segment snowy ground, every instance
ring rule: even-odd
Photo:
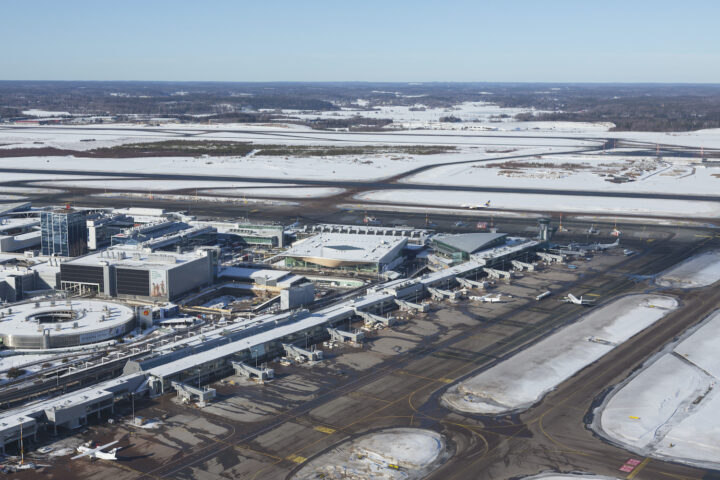
[[[257,198],[247,198],[236,196],[215,196],[188,194],[176,194],[154,193],[150,192],[146,193],[132,192],[119,192],[115,193],[103,193],[93,194],[89,196],[101,198],[140,198],[154,200],[167,200],[187,202],[219,203],[240,205],[240,206],[256,204],[271,205],[279,206],[282,205],[296,205],[297,203],[284,200],[277,200]]]
[[[647,362],[642,369],[636,372],[606,397],[602,405],[596,409],[592,427],[597,433],[611,441],[639,454],[714,469],[720,468],[720,360],[717,353],[720,342],[720,311],[715,311],[698,327],[685,334]]]
[[[188,180],[164,180],[160,182],[149,182],[145,180],[118,178],[104,178],[102,179],[77,179],[36,182],[32,184],[42,186],[55,186],[103,189],[126,191],[158,192],[165,191],[194,189],[200,194],[208,194],[232,196],[249,196],[290,198],[313,197],[318,198],[342,193],[344,189],[329,187],[305,187],[295,184],[282,184],[268,183]],[[23,192],[22,187],[0,187],[0,191],[14,191]],[[35,190],[44,190],[39,188]]]
[[[435,431],[412,428],[393,428],[365,435],[354,440],[343,443],[306,464],[293,478],[300,480],[323,478],[331,480],[369,478],[386,479],[403,479],[410,480],[423,478],[449,458],[450,454],[443,436]],[[394,469],[388,465],[398,465],[401,469]]]
[[[367,192],[362,199],[412,204],[435,204],[443,208],[491,200],[493,208],[547,213],[560,211],[687,218],[689,213],[700,218],[719,218],[720,208],[716,202],[626,199],[591,196],[596,191],[666,193],[717,195],[720,190],[720,167],[697,165],[698,151],[689,159],[661,158],[637,155],[637,149],[626,147],[613,150],[619,156],[581,150],[602,145],[606,138],[615,138],[651,151],[656,143],[689,147],[720,148],[720,129],[674,133],[636,132],[609,132],[610,125],[566,122],[516,122],[510,118],[521,110],[501,108],[485,102],[464,103],[448,109],[423,108],[421,96],[414,107],[381,107],[372,111],[362,110],[363,102],[337,112],[285,112],[302,118],[337,117],[359,115],[394,119],[394,127],[380,132],[320,131],[292,124],[164,124],[153,128],[127,124],[75,126],[25,126],[18,128],[0,127],[0,149],[53,147],[81,151],[124,144],[177,139],[241,141],[262,144],[302,146],[383,146],[444,145],[456,147],[457,151],[432,155],[400,154],[374,154],[331,156],[263,156],[261,151],[242,157],[156,157],[121,159],[86,158],[71,156],[0,158],[0,168],[31,168],[48,172],[44,175],[9,172],[0,174],[0,181],[39,180],[37,187],[87,187],[129,191],[158,191],[179,188],[204,188],[206,194],[255,197],[322,198],[342,192],[332,188],[287,188],[273,183],[273,179],[373,181],[401,175],[423,166],[438,165],[401,181],[408,183],[480,187],[485,186],[516,188],[567,189],[590,192],[590,196],[482,194],[436,191],[399,191]],[[202,177],[197,181],[150,182],[129,178],[94,178],[82,174],[93,170],[116,173],[182,174]],[[211,181],[213,176],[268,178],[267,184],[246,185],[241,182]],[[0,200],[22,200],[21,191],[0,188]],[[464,119],[462,123],[439,123],[440,117],[452,115]],[[77,171],[76,178],[51,173],[58,170]],[[228,190],[209,192],[214,187]],[[397,130],[398,125],[411,130]],[[612,181],[609,175],[620,176]]]
[[[454,191],[406,189],[400,190],[389,189],[367,192],[357,195],[356,199],[364,201],[416,205],[432,205],[448,207],[458,207],[482,204],[489,200],[491,209],[512,210],[523,210],[544,213],[561,212],[598,213],[605,214],[662,216],[684,218],[688,217],[688,211],[692,211],[694,217],[709,218],[720,218],[720,205],[716,202],[694,201],[682,201],[659,199],[644,199],[617,197],[554,195],[515,193],[502,193],[490,192],[486,193]]]
[[[720,280],[720,251],[716,250],[703,253],[695,256],[677,265],[662,273],[656,280],[656,284],[667,287],[684,288],[698,288],[710,285]]]
[[[492,186],[597,191],[679,193],[716,195],[720,188],[720,167],[708,167],[690,164],[676,164],[671,157],[661,160],[651,157],[636,156],[632,150],[624,149],[627,155],[580,154],[574,155],[549,155],[505,161],[487,161],[469,164],[442,166],[431,169],[402,180],[406,183],[473,186]],[[611,176],[627,178],[633,180],[621,183],[611,181]]]
[[[623,297],[583,315],[578,321],[562,329],[478,375],[451,387],[442,397],[442,402],[449,408],[463,412],[494,415],[527,409],[540,400],[558,385],[598,359],[626,340],[651,325],[677,307],[678,303],[674,298],[656,295],[641,294]]]

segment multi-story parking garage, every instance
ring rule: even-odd
[[[91,344],[108,340],[125,334],[135,328],[135,316],[132,309],[123,305],[102,301],[73,299],[75,300],[33,302],[18,304],[0,310],[0,340],[5,347],[16,349],[46,349],[70,347]]]

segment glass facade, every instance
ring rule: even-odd
[[[87,229],[85,212],[69,210],[61,210],[63,211],[41,212],[41,253],[44,255],[50,255],[54,254],[58,256],[69,257],[79,256],[87,253]]]

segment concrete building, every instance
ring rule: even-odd
[[[283,225],[277,224],[267,224],[240,222],[198,221],[191,221],[190,223],[195,226],[213,227],[221,236],[225,236],[236,240],[242,244],[247,245],[265,246],[270,248],[283,247],[286,245],[285,229]]]
[[[187,253],[175,253],[171,252],[153,253],[142,250],[112,248],[107,250],[75,259],[61,264],[60,275],[60,288],[76,292],[94,292],[103,296],[158,301],[166,301],[175,299],[192,290],[212,284],[216,274],[217,266],[214,255],[209,250],[199,250]]]
[[[464,234],[443,234],[435,235],[431,240],[431,245],[435,252],[459,262],[469,259],[471,255],[490,248],[502,245],[506,242],[507,233],[466,233]]]
[[[298,267],[317,268],[322,267],[338,269],[371,272],[382,272],[393,268],[403,261],[402,253],[408,241],[406,237],[392,237],[339,233],[321,233],[312,237],[297,242],[283,254],[287,267]]]
[[[41,212],[41,254],[49,256],[74,257],[87,254],[87,239],[86,212],[67,208]]]
[[[35,248],[39,246],[41,242],[40,222],[39,218],[30,216],[26,217],[8,216],[10,217],[0,217],[0,252],[11,252],[22,251]]]
[[[86,220],[86,224],[88,232],[88,250],[97,250],[98,248],[110,245],[112,236],[134,226],[134,219],[123,214],[110,214],[106,215],[96,215]]]
[[[17,302],[28,296],[45,292],[54,289],[58,286],[58,279],[60,275],[60,264],[58,260],[51,258],[49,261],[37,263],[32,265],[24,265],[15,261],[12,263],[8,262],[0,265],[0,301],[7,302]]]
[[[3,347],[23,349],[46,349],[72,347],[102,342],[125,334],[135,328],[135,316],[132,309],[119,304],[96,300],[75,299],[64,301],[47,301],[16,304],[0,309],[0,341]]]

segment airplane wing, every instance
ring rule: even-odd
[[[97,452],[101,451],[108,447],[109,447],[118,443],[118,440],[106,444],[92,449],[90,449],[80,454],[70,458],[73,460],[87,456],[91,456]]]
[[[91,451],[89,450],[72,457],[71,456],[71,460],[73,460],[81,458],[89,455],[95,451],[93,450]]]
[[[109,447],[118,443],[119,441],[120,440],[116,440],[114,441],[109,443],[102,446],[96,448],[94,451],[103,450]]]

